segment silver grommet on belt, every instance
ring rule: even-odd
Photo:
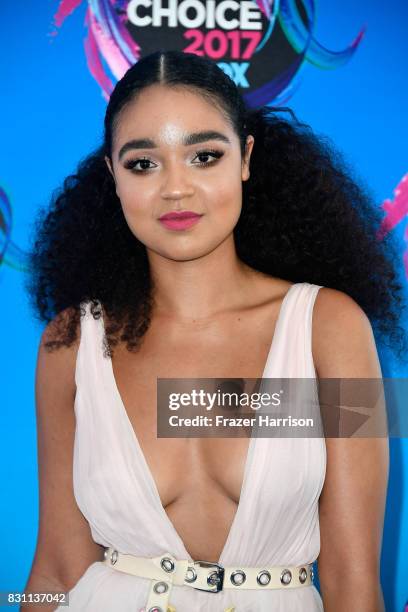
[[[169,588],[167,583],[161,581],[161,582],[156,583],[153,587],[153,589],[156,593],[161,594],[167,592],[168,588]]]
[[[312,582],[314,578],[314,572],[313,565],[310,569],[310,574]]]
[[[233,571],[230,577],[231,583],[237,586],[238,586],[244,583],[246,579],[246,575],[244,571],[240,570]]]
[[[161,561],[161,567],[167,572],[172,572],[174,569],[175,565],[173,561],[169,558],[168,557],[164,557]]]
[[[290,583],[292,578],[292,574],[291,574],[290,570],[286,569],[281,573],[280,578],[281,583],[286,585]]]
[[[186,573],[185,580],[186,582],[190,583],[194,582],[197,578],[197,574],[194,568],[188,568]]]
[[[103,555],[105,560],[107,559],[108,555],[108,549],[105,549]]]
[[[160,607],[153,607],[149,608],[148,612],[163,612],[163,609]]]
[[[112,565],[113,565],[117,562],[118,556],[118,552],[119,551],[115,550],[113,551],[112,551],[110,559]]]
[[[304,584],[307,578],[307,572],[306,568],[302,567],[299,571],[299,579],[300,583]]]
[[[259,585],[263,586],[268,585],[271,579],[271,574],[266,570],[262,570],[257,576],[257,581]]]

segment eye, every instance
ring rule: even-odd
[[[133,171],[137,173],[142,173],[152,169],[147,165],[152,163],[150,159],[146,157],[142,157],[144,158],[130,159],[126,160],[124,163],[124,167]],[[142,165],[141,169],[137,169],[136,165],[140,163]]]
[[[199,157],[203,157],[207,158],[210,156],[214,158],[212,161],[203,161],[196,164],[194,165],[204,166],[208,166],[216,163],[224,154],[224,152],[220,150],[202,150],[196,152],[196,156]]]

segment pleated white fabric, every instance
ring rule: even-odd
[[[181,560],[191,558],[162,505],[156,485],[127,414],[117,387],[110,358],[104,357],[102,344],[104,333],[103,319],[95,320],[89,310],[89,303],[84,303],[86,314],[81,321],[81,339],[78,351],[75,376],[77,387],[75,403],[76,425],[74,449],[73,482],[75,496],[78,506],[89,523],[94,540],[105,547],[112,546],[121,552],[141,556],[156,556],[168,551]],[[239,504],[227,539],[218,562],[224,565],[266,566],[271,565],[300,565],[315,562],[320,550],[318,501],[326,473],[326,449],[324,437],[308,438],[262,438],[253,436],[250,440]],[[311,349],[313,304],[320,286],[305,282],[292,284],[283,301],[262,378],[316,378]],[[224,591],[210,593],[183,586],[173,585],[170,603],[179,612],[223,612],[230,606],[237,612],[311,612],[324,611],[320,594],[314,585],[290,589]],[[150,585],[149,579],[124,574],[97,561],[91,564],[69,593],[69,610],[76,612],[144,612]],[[68,608],[60,606],[56,609],[62,612]]]

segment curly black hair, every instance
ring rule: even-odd
[[[243,155],[247,135],[252,134],[255,139],[250,165],[250,180],[243,182],[243,209],[234,231],[237,254],[244,263],[261,272],[294,282],[309,282],[343,291],[355,300],[370,319],[376,338],[401,358],[407,350],[405,331],[399,324],[404,303],[403,288],[397,279],[398,247],[389,233],[380,239],[378,233],[382,215],[372,196],[328,137],[318,135],[306,124],[299,121],[291,109],[275,107],[248,108],[232,80],[212,60],[178,51],[158,51],[143,58],[129,69],[112,92],[105,115],[103,144],[79,162],[76,172],[65,179],[61,188],[53,192],[51,203],[39,211],[35,221],[26,286],[36,318],[48,322],[65,309],[72,314],[64,319],[58,335],[45,345],[50,349],[74,343],[82,302],[90,300],[93,316],[101,316],[100,303],[108,316],[105,348],[110,355],[117,342],[125,342],[128,350],[135,351],[149,326],[153,302],[153,289],[145,247],[129,229],[104,156],[111,157],[113,135],[122,109],[146,87],[155,83],[188,88],[209,100],[223,112],[239,138]]]

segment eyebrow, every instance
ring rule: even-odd
[[[228,144],[232,144],[229,138],[220,132],[212,130],[208,130],[188,134],[183,138],[182,143],[185,146],[197,144],[211,140],[217,140]],[[141,139],[133,139],[124,144],[119,151],[118,157],[119,161],[127,151],[135,149],[144,149],[157,148],[158,145],[152,139],[146,138]]]

